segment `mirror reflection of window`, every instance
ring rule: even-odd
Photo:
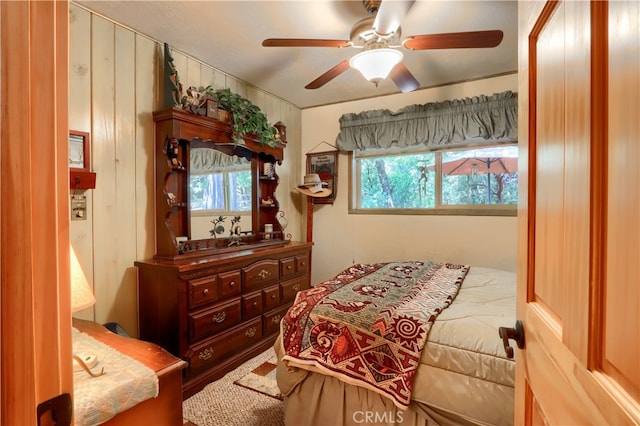
[[[224,172],[191,175],[190,180],[190,205],[192,211],[216,211],[228,213],[251,211],[251,173],[249,169],[244,171]]]
[[[190,205],[192,210],[200,211],[203,210],[220,210],[224,209],[224,173],[210,173],[208,174],[191,175],[190,180]]]
[[[252,197],[253,193],[251,161],[241,156],[229,154],[209,147],[192,147],[190,151],[189,170],[189,177],[190,239],[195,240],[214,238],[228,238],[231,231],[231,218],[238,217],[242,218],[239,225],[243,231],[252,231]],[[211,231],[216,225],[216,221],[220,217],[224,218],[217,226],[222,230],[218,233],[212,235]]]
[[[252,188],[251,173],[249,169],[248,171],[232,172],[228,174],[229,183],[228,188],[235,190],[229,192],[229,206],[232,211],[251,211],[251,186]]]
[[[191,172],[189,186],[189,195],[191,212],[204,212],[224,215],[251,211],[252,199],[251,163],[245,159],[237,156],[231,156],[212,149],[204,148],[191,149],[190,158]]]

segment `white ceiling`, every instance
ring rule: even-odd
[[[351,68],[319,89],[309,90],[303,87],[343,60],[361,51],[351,48],[337,48],[261,47],[261,41],[267,38],[315,38],[348,40],[352,26],[359,20],[368,16],[360,0],[344,1],[220,1],[157,1],[147,0],[111,1],[81,0],[76,3],[174,48],[302,108],[372,97],[400,92],[389,78],[376,87]],[[417,0],[401,24],[402,36],[497,29],[504,31],[503,41],[498,47],[492,48],[411,51],[403,49],[405,64],[423,88],[513,72],[517,71],[517,1],[441,1]]]

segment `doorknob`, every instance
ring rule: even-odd
[[[516,319],[515,328],[499,327],[499,335],[502,339],[504,347],[506,353],[508,358],[514,358],[514,349],[510,345],[508,340],[511,339],[515,340],[517,345],[520,349],[524,348],[525,341],[524,336],[524,328],[522,322]]]

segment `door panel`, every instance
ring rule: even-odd
[[[637,2],[519,2],[520,158],[528,172],[520,187],[518,314],[525,326],[525,348],[517,351],[516,424],[640,424],[640,315],[637,310],[640,303],[640,150],[638,140],[640,133],[640,63],[639,6]]]
[[[2,88],[0,92],[1,121],[0,190],[2,194],[0,214],[0,310],[1,316],[0,329],[0,425],[37,425],[37,406],[61,394],[72,394],[70,265],[68,229],[69,223],[68,120],[67,112],[68,26],[68,5],[66,1],[0,1],[0,67],[2,71]],[[55,424],[50,411],[46,411],[40,420],[43,425]]]
[[[602,349],[603,370],[637,401],[640,397],[640,316],[640,199],[640,71],[639,67],[640,61],[640,2],[611,2],[609,10],[609,71],[615,77],[609,80],[609,101],[607,233],[607,252],[606,283],[604,292],[605,314],[604,343]]]
[[[538,87],[536,111],[538,118],[536,153],[536,203],[535,252],[536,266],[534,274],[536,278],[533,290],[535,302],[543,306],[548,315],[553,316],[561,328],[563,287],[562,274],[563,254],[564,170],[564,131],[565,125],[564,106],[564,29],[562,17],[563,7],[550,17],[537,42],[538,61],[537,72]]]

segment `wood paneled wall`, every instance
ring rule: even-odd
[[[97,301],[94,307],[76,315],[102,323],[113,321],[120,323],[129,334],[137,336],[137,276],[134,261],[154,256],[153,189],[153,129],[152,112],[163,106],[163,43],[119,25],[78,5],[71,4],[69,13],[70,33],[69,86],[69,128],[91,133],[92,170],[97,174],[96,189],[85,191],[88,202],[87,220],[70,222],[70,239],[93,287]],[[296,240],[302,238],[300,209],[294,208],[289,194],[300,174],[300,109],[268,93],[247,84],[185,53],[172,49],[172,55],[183,87],[211,85],[215,88],[228,88],[247,98],[263,110],[272,123],[283,121],[287,127],[288,141],[283,166],[278,169],[280,181],[277,197],[289,220],[288,230]]]

